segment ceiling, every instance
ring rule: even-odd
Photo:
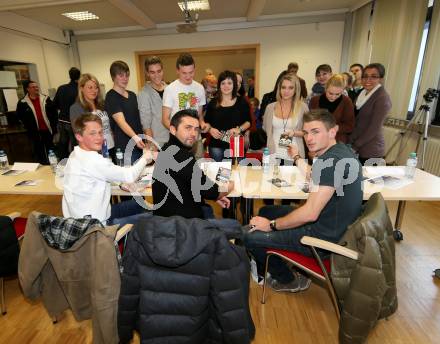
[[[130,27],[134,27],[145,30],[166,27],[176,23],[183,22],[183,15],[177,4],[178,0],[43,0],[1,0],[0,5],[0,11],[10,11],[22,16],[62,29],[78,32],[91,30],[96,32],[109,30],[118,31],[123,31]],[[324,13],[341,13],[356,9],[369,1],[363,0],[210,0],[210,11],[200,11],[200,23],[225,23],[233,21],[251,22],[280,17],[297,16],[299,12],[305,15]],[[81,22],[71,20],[61,15],[66,12],[85,11],[87,10],[96,14],[101,19]]]

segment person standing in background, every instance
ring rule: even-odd
[[[298,63],[294,62],[290,62],[287,68],[288,73],[292,73],[296,76],[297,76],[300,82],[301,90],[301,96],[304,100],[307,99],[308,92],[307,91],[305,80],[298,76],[297,73],[299,69],[299,67]]]
[[[152,137],[160,147],[169,140],[169,131],[162,123],[162,105],[164,92],[166,84],[163,80],[163,74],[164,74],[162,61],[156,55],[145,59],[145,73],[149,80],[138,94],[138,101],[141,123],[145,135]],[[151,148],[156,149],[154,143]]]
[[[247,94],[249,99],[255,97],[255,79],[252,75],[252,77],[248,78],[248,90]]]
[[[313,85],[311,94],[309,96],[309,100],[313,97],[325,93],[325,86],[328,80],[331,78],[332,74],[332,69],[330,65],[326,64],[321,64],[323,65],[319,65],[316,69],[315,75],[316,79],[317,82]]]
[[[292,144],[296,145],[301,158],[305,158],[305,153],[302,128],[303,122],[303,117],[304,113],[308,112],[308,106],[301,100],[300,91],[300,84],[298,78],[292,74],[285,74],[281,79],[278,85],[277,94],[277,101],[268,105],[266,108],[263,121],[263,128],[267,135],[267,146],[271,154],[275,154],[276,158],[282,159],[282,163],[286,160],[291,160],[287,153],[287,147]]]
[[[192,110],[198,114],[201,132],[206,133],[209,128],[206,124],[203,117],[203,108],[206,103],[206,98],[205,91],[202,85],[194,80],[195,72],[195,63],[191,54],[187,53],[181,53],[176,62],[176,66],[178,78],[166,87],[163,98],[162,117],[162,124],[169,130],[171,120],[175,113],[181,110]],[[204,153],[203,143],[200,135],[194,144],[193,151],[196,158],[201,158]]]
[[[108,115],[104,109],[104,103],[100,88],[99,81],[92,75],[87,73],[82,75],[78,83],[79,92],[78,93],[78,100],[70,108],[70,122],[74,123],[76,119],[85,113],[91,113],[100,117],[102,124],[102,128],[104,137],[110,157],[114,157],[114,140],[110,124],[110,120]]]
[[[67,84],[61,85],[57,90],[54,100],[54,104],[59,112],[58,117],[58,127],[59,139],[57,153],[59,159],[67,158],[76,143],[76,140],[74,135],[69,117],[70,117],[70,108],[76,101],[78,94],[78,83],[81,73],[79,69],[73,66],[69,71],[70,82]]]
[[[114,136],[115,146],[115,150],[119,148],[125,154],[131,155],[131,164],[142,156],[142,151],[146,146],[139,134],[143,134],[136,94],[127,89],[130,73],[128,65],[123,61],[114,61],[110,67],[110,74],[113,81],[113,88],[107,92],[105,99],[105,109],[109,116],[112,129]],[[126,149],[130,140],[134,140],[135,145],[132,151]]]
[[[383,123],[392,106],[391,100],[389,95],[382,85],[385,74],[385,69],[383,65],[379,63],[373,63],[366,66],[363,71],[362,80],[363,89],[360,93],[356,101],[356,106],[355,110],[356,116],[354,129],[350,137],[350,142],[353,148],[359,155],[359,160],[363,165],[369,158],[383,158],[385,154],[385,142],[383,132]]]
[[[312,97],[309,105],[311,109],[326,109],[334,116],[338,129],[336,136],[336,142],[348,143],[349,135],[353,131],[355,119],[354,116],[354,108],[351,99],[347,96],[343,94],[345,86],[345,80],[343,74],[335,74],[327,81],[325,93],[319,96]]]
[[[56,109],[52,101],[47,95],[41,94],[38,84],[35,81],[30,80],[23,82],[23,87],[26,93],[25,97],[18,101],[16,111],[17,116],[23,124],[33,145],[33,154],[36,160],[41,164],[48,164],[48,150],[54,149],[53,140],[53,136],[57,131],[57,124],[58,118]]]
[[[350,97],[353,101],[354,105],[356,103],[356,99],[363,89],[362,79],[363,69],[364,69],[362,65],[358,63],[357,63],[350,65],[350,71],[353,75],[354,76],[354,80],[350,89],[348,92]]]
[[[208,104],[207,110],[205,116],[205,121],[210,127],[209,132],[212,137],[208,147],[210,157],[219,162],[225,158],[225,150],[229,149],[230,145],[229,141],[230,137],[244,134],[246,130],[250,128],[251,123],[250,110],[249,106],[245,99],[237,94],[237,83],[236,74],[231,71],[223,71],[218,78],[218,91],[215,98]]]

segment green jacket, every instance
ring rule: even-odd
[[[331,261],[332,267],[331,275],[341,309],[341,314],[339,336],[340,343],[348,343],[353,344],[365,342],[369,332],[379,319],[390,316],[397,310],[397,296],[395,272],[395,251],[393,233],[393,228],[384,199],[379,192],[370,197],[361,216],[349,227],[339,243],[340,244],[359,253],[359,257],[357,261],[338,255],[332,255]]]

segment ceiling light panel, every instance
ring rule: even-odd
[[[95,20],[99,19],[99,17],[93,13],[92,13],[88,11],[81,11],[79,12],[73,12],[63,13],[62,15],[67,17],[71,19],[76,21]]]
[[[210,6],[208,0],[194,0],[190,1],[187,1],[187,6],[189,11],[193,11],[210,10]],[[178,4],[181,10],[184,11],[185,7],[185,6],[184,2],[178,2]]]

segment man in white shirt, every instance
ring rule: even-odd
[[[181,110],[190,109],[197,111],[199,118],[201,130],[205,130],[206,125],[203,119],[203,107],[206,103],[205,94],[205,90],[201,84],[193,80],[195,73],[195,63],[193,57],[188,53],[182,53],[177,59],[176,64],[178,79],[169,84],[165,89],[163,97],[162,122],[165,127],[169,129],[170,127],[170,121],[174,114]]]
[[[88,113],[77,118],[73,124],[74,133],[79,145],[74,147],[74,151],[70,155],[64,171],[64,187],[62,205],[63,217],[81,218],[88,215],[99,220],[104,224],[110,225],[115,224],[123,225],[127,223],[134,223],[141,214],[145,212],[144,208],[133,199],[110,206],[111,190],[111,182],[123,182],[130,183],[135,181],[140,175],[148,161],[149,151],[144,150],[142,157],[131,167],[122,167],[114,165],[111,161],[98,153],[101,149],[104,139],[101,120],[99,116]]]

